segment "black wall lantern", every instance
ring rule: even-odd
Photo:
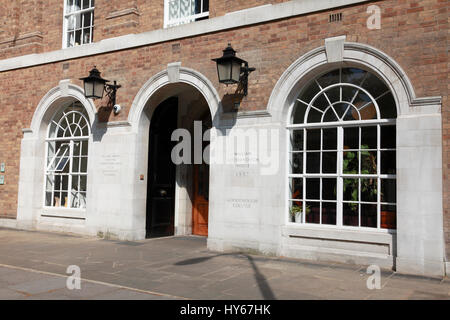
[[[244,96],[247,96],[248,90],[248,74],[256,69],[248,67],[248,62],[240,58],[236,57],[236,51],[232,48],[230,42],[223,52],[223,56],[219,58],[211,59],[217,63],[217,70],[220,83],[230,84],[241,83],[244,92]]]
[[[89,73],[89,77],[80,78],[84,83],[84,93],[86,98],[98,99],[102,99],[104,91],[106,91],[107,95],[110,99],[110,103],[115,106],[116,102],[116,93],[117,89],[121,87],[121,85],[117,85],[115,80],[113,84],[107,84],[108,80],[102,78],[98,69],[94,65],[94,67]]]

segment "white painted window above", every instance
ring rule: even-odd
[[[207,19],[209,15],[209,0],[165,0],[164,7],[164,28],[175,26],[192,22],[200,20]]]
[[[67,48],[90,43],[93,42],[94,22],[94,10],[95,0],[65,0],[64,10],[63,35],[63,47]]]

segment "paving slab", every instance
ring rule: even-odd
[[[381,270],[381,289],[368,290],[366,283],[369,276],[366,272],[367,266],[326,262],[318,262],[241,253],[212,252],[206,249],[206,238],[194,236],[161,238],[127,242],[42,232],[31,232],[0,228],[0,299],[222,299],[285,299],[289,300],[316,299],[431,299],[450,300],[450,283],[449,279],[434,279],[401,275],[389,270]],[[66,270],[69,265],[78,265],[81,270],[81,290],[70,290],[65,287],[67,276]]]

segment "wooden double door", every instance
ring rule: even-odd
[[[146,238],[157,237],[174,235],[175,207],[176,167],[171,158],[171,152],[177,141],[171,141],[172,132],[177,128],[178,98],[173,97],[166,100],[157,107],[153,114],[150,128],[149,143],[149,158],[147,193],[146,232]],[[208,236],[209,176],[209,165],[205,163],[196,165],[192,165],[192,216],[192,233],[198,235]],[[204,122],[203,130],[209,129],[210,121]],[[204,142],[202,147],[206,147],[208,143]]]

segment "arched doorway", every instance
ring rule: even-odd
[[[209,196],[209,166],[207,158],[209,141],[204,140],[205,133],[212,125],[212,120],[207,101],[199,91],[190,85],[182,83],[167,84],[157,91],[150,99],[144,112],[150,120],[148,143],[148,168],[146,218],[146,238],[165,236],[193,234],[206,236],[208,232]],[[183,156],[183,163],[177,163],[173,158],[173,149],[178,144],[182,144],[184,148],[181,152]],[[176,129],[184,131],[183,138],[179,140],[173,134]]]

